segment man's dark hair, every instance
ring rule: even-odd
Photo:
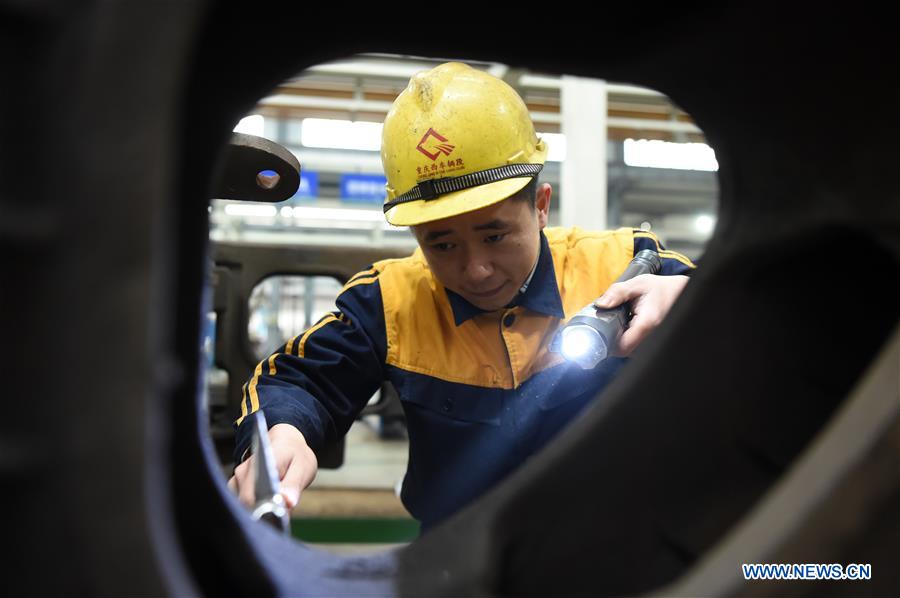
[[[538,181],[538,177],[534,176],[531,180],[525,187],[509,198],[512,199],[522,201],[530,201],[533,210],[536,206],[536,201]]]

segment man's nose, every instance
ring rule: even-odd
[[[479,283],[490,278],[493,274],[493,266],[488,258],[482,255],[472,254],[467,261],[464,273],[465,278],[470,282],[475,283]]]

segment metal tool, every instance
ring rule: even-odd
[[[561,353],[568,360],[577,364],[583,369],[591,369],[604,360],[614,351],[622,334],[627,327],[630,313],[630,301],[611,309],[598,308],[592,302],[576,314],[555,336],[549,350]],[[657,252],[646,248],[637,254],[615,282],[622,282],[643,274],[657,274],[662,266]]]
[[[280,480],[268,435],[268,429],[263,411],[256,411],[252,439],[252,453],[254,457],[251,468],[255,495],[255,502],[251,515],[253,519],[267,522],[286,535],[290,535],[290,512],[280,491]]]

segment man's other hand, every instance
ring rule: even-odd
[[[649,333],[658,326],[682,291],[689,280],[687,276],[679,275],[667,276],[643,274],[626,281],[615,283],[608,288],[606,292],[594,302],[595,306],[602,308],[614,308],[627,301],[631,301],[631,310],[633,315],[628,327],[623,333],[614,356],[625,357],[631,354]]]
[[[279,477],[281,481],[281,493],[289,510],[294,508],[299,501],[301,492],[311,484],[317,473],[317,458],[306,442],[301,432],[292,425],[283,423],[272,426],[268,432],[273,455],[275,459]],[[256,501],[252,471],[252,461],[256,457],[252,455],[235,468],[234,474],[228,481],[229,488],[237,494],[240,502],[249,508],[253,507]]]

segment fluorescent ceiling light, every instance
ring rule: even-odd
[[[264,135],[264,118],[262,115],[255,114],[246,117],[240,120],[238,124],[234,127],[233,132],[246,134],[263,137]]]
[[[301,144],[306,147],[351,150],[373,151],[380,152],[383,125],[379,123],[365,122],[357,122],[333,119],[306,118],[301,123]],[[548,143],[549,148],[548,161],[562,162],[566,156],[566,141],[564,135],[551,133],[539,133],[540,137]]]
[[[624,162],[630,166],[707,171],[718,171],[718,166],[714,152],[710,146],[702,143],[675,143],[658,140],[643,140],[626,139],[624,143]]]
[[[369,122],[355,122],[343,120],[308,118],[301,122],[301,144],[307,147],[373,151],[380,151],[382,128],[382,124]]]
[[[380,60],[364,59],[362,60],[350,60],[338,61],[309,67],[304,73],[314,73],[330,75],[368,76],[372,77],[408,79],[417,73],[432,68],[433,64],[426,62],[398,63],[391,60]],[[301,76],[296,80],[302,80]]]
[[[698,215],[694,222],[694,226],[697,231],[703,234],[710,234],[714,228],[716,220],[713,216],[706,214]]]
[[[322,220],[374,222],[385,221],[384,214],[379,210],[328,208],[305,206],[295,206],[292,213],[294,218],[304,220]]]
[[[277,208],[272,205],[238,204],[227,204],[224,209],[225,213],[230,216],[257,217],[274,217],[277,212]]]

